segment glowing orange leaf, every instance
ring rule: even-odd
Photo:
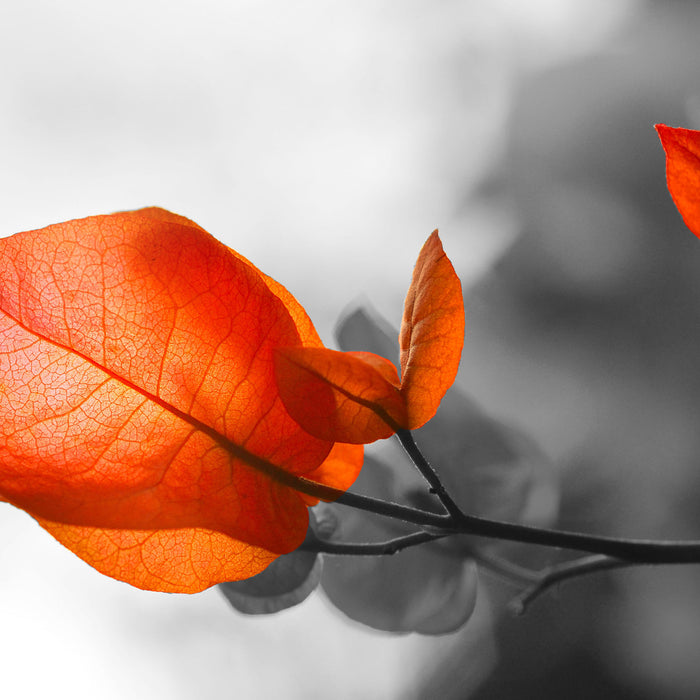
[[[60,524],[37,518],[38,522],[66,547],[103,574],[129,583],[139,588],[165,592],[196,593],[218,582],[246,579],[262,571],[280,555],[245,543],[218,532],[197,528],[154,530],[106,529]]]
[[[414,269],[412,281],[405,301],[403,318],[399,336],[402,379],[402,389],[409,414],[407,428],[415,429],[420,427],[434,416],[442,398],[456,378],[464,340],[465,320],[461,285],[452,265],[443,250],[437,231],[434,231],[423,246]]]
[[[67,222],[0,240],[0,497],[29,512],[58,539],[99,570],[140,587],[191,592],[223,581],[249,577],[265,568],[277,555],[296,549],[306,534],[310,497],[299,492],[300,477],[346,490],[360,470],[361,451],[310,436],[290,417],[280,399],[273,369],[273,356],[280,347],[318,346],[321,342],[303,310],[286,290],[188,220],[157,208]]]
[[[367,443],[389,436],[399,429],[417,429],[433,417],[443,396],[456,377],[464,339],[464,309],[460,281],[443,250],[437,231],[433,231],[421,250],[406,299],[400,336],[402,377],[400,382],[395,368],[388,359],[366,352],[337,352],[323,348],[282,348],[275,354],[276,368],[281,397],[290,413],[307,431],[320,438],[348,443]]]
[[[280,392],[287,408],[311,434],[330,440],[339,439],[347,443],[364,443],[368,435],[375,439],[388,437],[406,422],[405,404],[399,388],[399,381],[395,366],[389,361],[370,353],[344,353],[322,348],[296,348],[284,350],[277,355],[276,364]]]
[[[700,237],[700,132],[681,128],[673,128],[663,125],[657,125],[656,128],[666,154],[666,168],[668,189],[686,225],[695,235]]]

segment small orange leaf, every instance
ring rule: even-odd
[[[695,235],[700,237],[700,131],[669,127],[660,123],[656,128],[666,154],[666,163],[667,185],[672,198],[686,225]]]
[[[444,251],[436,229],[429,237],[419,255],[405,302],[399,339],[401,352],[402,392],[405,398],[408,414],[407,428],[415,430],[433,417],[444,394],[454,381],[458,370],[464,339],[465,319],[461,283]]]
[[[278,348],[320,344],[315,330],[296,300],[283,288],[187,219],[156,208],[68,222],[0,239],[0,497],[29,512],[98,569],[105,560],[118,577],[142,587],[168,580],[160,590],[177,590],[177,571],[183,591],[232,579],[232,570],[249,577],[279,554],[295,549],[306,535],[308,497],[295,489],[300,477],[350,484],[360,468],[361,454],[356,450],[330,462],[343,467],[338,476],[322,465],[334,444],[311,436],[291,418],[282,403],[274,376],[273,357]],[[154,551],[179,553],[163,565],[169,576],[147,575],[124,564],[137,550],[148,571],[154,572]],[[204,553],[225,551],[232,557],[225,572],[217,555]],[[180,555],[190,557],[189,565],[173,566]],[[110,541],[122,555],[106,557]]]
[[[275,360],[280,395],[291,415],[308,431],[315,436],[344,443],[362,443],[391,436],[406,420],[404,403],[400,393],[398,376],[394,365],[385,359],[370,353],[344,353],[322,348],[286,348],[278,351]]]
[[[275,369],[282,399],[291,416],[310,433],[322,439],[361,444],[388,437],[398,430],[419,428],[434,415],[443,396],[456,377],[464,338],[464,311],[460,281],[443,249],[435,230],[421,250],[406,299],[400,337],[402,377],[400,382],[395,367],[388,359],[366,352],[339,352],[317,347],[282,348],[275,356]]]

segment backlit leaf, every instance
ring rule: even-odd
[[[398,375],[395,366],[385,359],[370,353],[344,353],[322,348],[299,348],[281,350],[275,359],[280,394],[288,410],[307,431],[321,438],[349,443],[364,443],[368,434],[375,439],[388,437],[406,422],[405,402],[400,392]]]
[[[335,352],[324,348],[281,348],[276,355],[276,368],[281,397],[291,415],[309,432],[319,438],[354,443],[367,443],[390,436],[397,430],[418,428],[434,415],[443,396],[456,377],[464,339],[464,309],[460,281],[444,252],[437,231],[433,231],[420,252],[406,299],[400,336],[402,376],[400,382],[390,361],[372,353]]]
[[[0,240],[0,495],[35,517],[57,538],[101,571],[141,587],[192,592],[218,582],[254,575],[280,554],[296,549],[307,531],[307,504],[315,500],[296,491],[299,475],[319,482],[330,475],[333,485],[349,486],[359,470],[362,449],[333,455],[333,472],[322,466],[334,443],[310,436],[290,417],[278,394],[272,359],[279,347],[317,346],[320,342],[306,314],[288,292],[190,221],[156,208],[67,222]]]
[[[673,128],[659,124],[656,128],[666,154],[666,164],[667,186],[675,204],[681,214],[686,225],[695,235],[700,237],[700,132],[681,128]]]
[[[355,481],[363,463],[364,449],[361,445],[336,442],[325,460],[315,469],[304,475],[305,479],[309,481],[343,491],[347,490]],[[300,495],[308,505],[312,506],[318,503],[319,499],[301,492]]]
[[[466,513],[495,519],[544,526],[552,524],[558,502],[551,464],[539,449],[517,431],[488,416],[458,387],[453,387],[443,399],[434,418],[415,432],[415,439],[451,495]],[[477,576],[472,556],[473,546],[485,546],[485,541],[464,536],[448,538],[408,549],[393,556],[355,558],[326,556],[321,586],[333,604],[351,618],[374,628],[396,632],[416,631],[427,635],[453,632],[468,620],[476,604]],[[402,449],[394,441],[382,445],[381,459],[370,455],[353,490],[403,502],[428,510],[441,510],[439,503]],[[398,352],[395,332],[377,314],[360,307],[344,317],[336,331],[339,344],[345,350],[365,349],[393,356]],[[408,534],[414,529],[404,523],[331,505],[325,507],[342,515],[333,538],[342,541],[384,541]]]
[[[38,522],[62,544],[103,574],[129,583],[138,588],[165,592],[196,593],[220,581],[230,579],[245,579],[261,572],[277,559],[279,555],[245,543],[219,532],[197,528],[142,530],[95,528],[55,523],[37,517]]]
[[[406,428],[413,429],[420,427],[434,416],[442,398],[456,377],[463,347],[465,322],[461,284],[451,263],[444,252],[438,233],[434,231],[423,246],[414,269],[412,281],[405,301],[403,318],[399,336],[402,379],[402,388],[409,416]]]

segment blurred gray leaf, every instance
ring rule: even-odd
[[[456,384],[445,395],[434,418],[414,433],[417,444],[435,469],[451,495],[465,512],[494,519],[527,522],[533,524],[545,524],[555,517],[558,505],[558,491],[549,460],[531,438],[516,429],[489,416]],[[359,307],[345,314],[336,328],[336,337],[342,350],[367,350],[391,358],[398,354],[398,332],[371,308]],[[421,505],[425,506],[425,499],[415,493],[421,500]],[[404,458],[406,469],[412,468]]]
[[[259,574],[246,580],[221,583],[218,587],[232,606],[239,611],[248,614],[272,614],[303,602],[320,583],[322,568],[322,559],[317,553],[300,550],[296,550],[275,560],[271,565]],[[317,525],[313,511],[310,511],[310,528],[315,529]],[[327,536],[326,527],[323,534]]]
[[[463,626],[472,614],[476,602],[477,574],[474,563],[443,546],[436,544],[409,548],[394,555],[358,557],[325,555],[322,588],[329,600],[348,617],[375,629],[395,633],[415,632],[433,635],[451,633]],[[415,530],[414,526],[360,511],[345,508],[333,539],[338,541],[373,542],[388,540]],[[367,455],[356,489],[383,498],[394,498],[400,483],[394,468]],[[411,474],[409,465],[401,465]]]
[[[451,495],[465,512],[494,519],[545,524],[551,521],[556,513],[557,493],[549,463],[535,443],[520,432],[488,416],[458,387],[450,388],[433,419],[415,433],[416,442],[436,470]],[[374,628],[397,633],[447,634],[460,628],[471,616],[476,601],[477,583],[476,565],[469,557],[471,543],[468,537],[453,537],[408,549],[389,557],[327,557],[321,587],[334,605],[353,619]],[[425,509],[439,510],[439,501],[429,493],[426,484],[396,441],[383,444],[381,458],[366,453],[364,467],[352,490],[381,498],[406,502]],[[397,333],[374,312],[361,307],[345,315],[335,331],[342,350],[367,350],[389,358],[398,356]],[[404,523],[350,509],[342,509],[334,539],[341,541],[382,541],[406,534],[415,529]]]
[[[398,333],[385,319],[367,305],[363,305],[347,311],[342,316],[335,329],[335,333],[339,348],[344,351],[369,351],[386,358],[398,365],[399,354]]]

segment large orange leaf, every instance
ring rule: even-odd
[[[294,550],[305,536],[308,518],[306,505],[314,500],[296,491],[296,476],[347,489],[360,468],[360,450],[332,455],[333,470],[323,466],[333,442],[312,437],[290,417],[280,399],[273,371],[273,355],[278,348],[321,344],[305,312],[286,290],[188,220],[157,208],[73,221],[16,235],[0,241],[0,496],[33,515],[52,533],[98,569],[139,586],[167,590],[197,591],[216,582],[254,575],[279,554]],[[165,558],[160,569],[154,563],[160,550]],[[141,570],[127,562],[140,560]]]
[[[322,347],[323,344],[310,318],[302,306],[290,292],[280,283],[264,273],[246,258],[236,251],[229,248],[229,252],[258,274],[271,291],[282,301],[296,325],[297,331],[304,346]],[[189,219],[157,207],[151,207],[139,210],[139,213],[159,221],[177,223],[204,230]]]
[[[464,308],[460,281],[443,250],[437,231],[433,231],[420,252],[406,299],[400,336],[402,377],[399,381],[395,366],[388,360],[369,352],[337,352],[323,348],[311,347],[282,348],[276,352],[276,368],[281,397],[290,413],[308,432],[322,439],[361,444],[388,437],[399,429],[414,429],[420,427],[434,415],[443,396],[456,377],[464,339]]]
[[[164,592],[196,593],[216,583],[245,579],[257,575],[279,556],[263,549],[237,540],[219,532],[198,528],[159,530],[108,529],[61,524],[37,518],[38,522],[60,542],[100,572],[139,588]]]
[[[666,154],[666,163],[667,185],[674,202],[688,227],[695,235],[700,237],[700,131],[677,128],[673,128],[659,124],[656,128]]]

